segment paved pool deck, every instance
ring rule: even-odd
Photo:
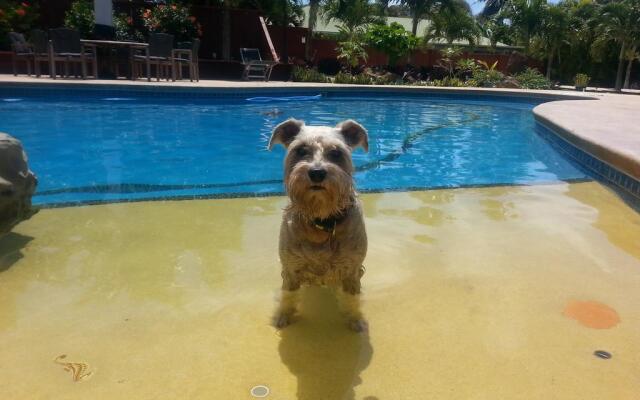
[[[180,81],[176,82],[136,80],[95,80],[34,78],[8,75],[0,75],[0,87],[16,85],[34,85],[91,87],[134,87],[138,89],[146,88],[150,90],[162,89],[193,90],[221,89],[225,90],[246,89],[319,89],[328,90],[350,88],[356,88],[360,91],[388,91],[413,93],[420,92],[435,94],[452,94],[456,93],[534,97],[557,100],[538,105],[533,111],[536,120],[550,128],[566,140],[587,152],[594,157],[625,173],[636,180],[640,180],[640,95],[628,94],[617,94],[604,91],[587,93],[568,90],[532,90],[477,88],[450,88],[430,87],[326,84],[316,83],[281,82],[254,82],[211,80],[202,80],[198,82]]]

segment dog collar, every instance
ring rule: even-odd
[[[315,218],[312,222],[312,225],[316,228],[329,233],[335,233],[335,229],[337,225],[341,223],[345,219],[347,214],[347,210],[345,209],[340,213],[336,215],[323,219],[319,218]]]

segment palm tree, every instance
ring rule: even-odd
[[[626,89],[629,89],[631,71],[632,69],[632,65],[634,60],[640,60],[640,54],[636,51],[639,44],[633,44],[631,48],[627,52],[625,55],[628,61],[627,66],[623,88]]]
[[[321,9],[323,16],[326,20],[331,20],[338,21],[347,31],[354,32],[359,28],[364,27],[369,24],[381,21],[381,17],[376,15],[376,6],[370,3],[366,0],[328,0]]]
[[[525,47],[525,52],[528,52],[530,47],[532,38],[539,32],[546,12],[546,0],[508,0],[503,6],[501,13],[511,21],[511,25],[515,31],[517,36],[518,42]]]
[[[450,4],[440,5],[438,12],[434,13],[431,18],[431,22],[425,33],[425,37],[427,41],[437,38],[444,38],[450,46],[454,40],[467,40],[471,45],[475,44],[481,34],[479,26],[472,15],[470,6],[463,0],[452,0]]]
[[[598,38],[594,44],[595,47],[602,46],[602,42],[608,42],[612,41],[616,43],[620,46],[615,86],[615,90],[621,90],[623,83],[623,78],[625,58],[626,53],[633,43],[637,41],[640,36],[640,29],[638,21],[640,21],[640,0],[623,0],[605,4],[602,8],[600,16],[597,16],[599,23],[597,27]]]
[[[537,45],[547,59],[547,66],[546,75],[547,79],[551,80],[551,74],[554,58],[558,54],[560,49],[563,44],[567,43],[568,39],[569,25],[569,16],[565,9],[558,5],[551,5],[547,7],[537,39]]]
[[[317,19],[321,4],[321,0],[309,0],[308,30],[307,31],[305,45],[305,58],[309,61],[312,57],[312,53],[311,55],[312,47],[313,32],[316,25]]]

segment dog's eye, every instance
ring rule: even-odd
[[[329,159],[334,161],[338,161],[342,159],[342,152],[338,150],[330,150],[327,155]]]
[[[307,147],[301,146],[303,147],[297,147],[295,151],[297,156],[300,157],[304,157],[308,155],[309,155],[309,150]]]

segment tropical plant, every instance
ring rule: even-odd
[[[0,0],[0,49],[9,49],[8,33],[11,31],[21,32],[25,33],[34,27],[39,16],[37,4],[33,4],[27,1],[9,0]]]
[[[481,34],[480,27],[472,15],[469,5],[463,0],[451,0],[449,4],[440,7],[439,12],[432,14],[430,23],[425,32],[425,38],[427,42],[432,40],[441,38],[446,40],[447,44],[451,45],[455,40],[465,40],[472,45],[476,43]]]
[[[113,21],[115,32],[116,40],[123,41],[132,41],[143,42],[145,39],[143,34],[135,27],[134,22],[132,17],[126,14],[122,13],[123,14],[114,15]]]
[[[522,72],[514,75],[514,77],[520,87],[526,89],[551,89],[551,82],[543,75],[537,70],[532,68],[527,68]]]
[[[574,84],[576,88],[586,88],[590,80],[589,76],[585,74],[581,73],[580,73],[575,76],[574,80]]]
[[[70,9],[66,12],[64,22],[65,26],[79,31],[81,36],[87,38],[91,36],[94,30],[95,22],[94,9],[93,2],[89,0],[77,0],[71,4]]]
[[[343,84],[356,84],[367,85],[372,84],[372,79],[368,76],[364,74],[356,74],[356,75],[343,72],[339,72],[334,78],[334,83]]]
[[[547,59],[546,78],[551,80],[551,73],[554,59],[559,53],[561,46],[568,44],[569,40],[568,36],[569,32],[569,16],[565,8],[557,5],[552,5],[545,8],[543,19],[539,32],[534,42],[534,47],[540,55]]]
[[[408,54],[418,46],[418,39],[397,22],[394,22],[389,25],[375,24],[369,26],[365,34],[365,40],[368,45],[386,54],[388,58],[388,65],[392,67],[396,65],[399,59]]]
[[[328,77],[314,69],[301,67],[299,66],[294,66],[292,72],[292,80],[296,82],[315,82],[324,83],[328,82]]]
[[[471,79],[475,82],[477,86],[484,87],[494,87],[498,86],[500,82],[504,79],[504,75],[497,69],[498,61],[493,62],[495,63],[490,64],[481,60],[477,63],[484,68],[479,68],[473,71]]]
[[[177,41],[187,41],[202,35],[201,27],[197,22],[195,17],[191,15],[188,8],[176,2],[171,2],[167,4],[161,4],[153,8],[143,10],[141,14],[144,26],[150,33],[155,32],[172,34]]]
[[[631,71],[632,69],[632,65],[634,60],[640,60],[640,54],[637,50],[638,44],[634,43],[631,48],[626,51],[625,56],[627,62],[627,67],[623,87],[625,89],[629,89]]]
[[[313,35],[321,5],[321,0],[309,0],[309,10],[307,30],[306,38],[305,43],[305,58],[309,61],[312,57],[312,45]]]
[[[331,20],[336,21],[347,31],[354,32],[363,28],[372,23],[378,23],[382,21],[381,17],[377,16],[375,10],[375,5],[370,3],[366,0],[328,0],[321,10],[323,16],[327,21]]]
[[[530,47],[532,38],[540,31],[546,12],[547,0],[507,0],[501,12],[501,16],[510,20],[510,24],[515,33],[517,43],[525,46],[525,52],[528,52]]]
[[[365,46],[364,36],[364,32],[360,27],[352,30],[342,24],[337,28],[339,28],[341,39],[338,43],[338,47],[336,49],[338,53],[337,58],[343,62],[353,71],[360,63],[360,61],[366,62],[368,57]]]
[[[498,42],[509,44],[512,44],[511,27],[505,23],[505,19],[498,17],[487,18],[481,19],[480,30],[483,36],[489,39],[491,46],[494,50],[497,46]]]
[[[461,49],[458,47],[447,47],[441,51],[441,57],[436,64],[436,66],[442,69],[446,72],[449,77],[453,77],[454,76],[456,61],[461,53]]]
[[[600,16],[598,16],[599,23],[596,29],[598,37],[594,44],[594,49],[602,49],[603,43],[610,42],[614,42],[620,46],[618,60],[618,65],[615,84],[615,90],[621,90],[623,83],[623,76],[625,59],[625,55],[627,51],[635,42],[640,41],[640,0],[620,0],[622,1],[609,2],[602,7]]]

